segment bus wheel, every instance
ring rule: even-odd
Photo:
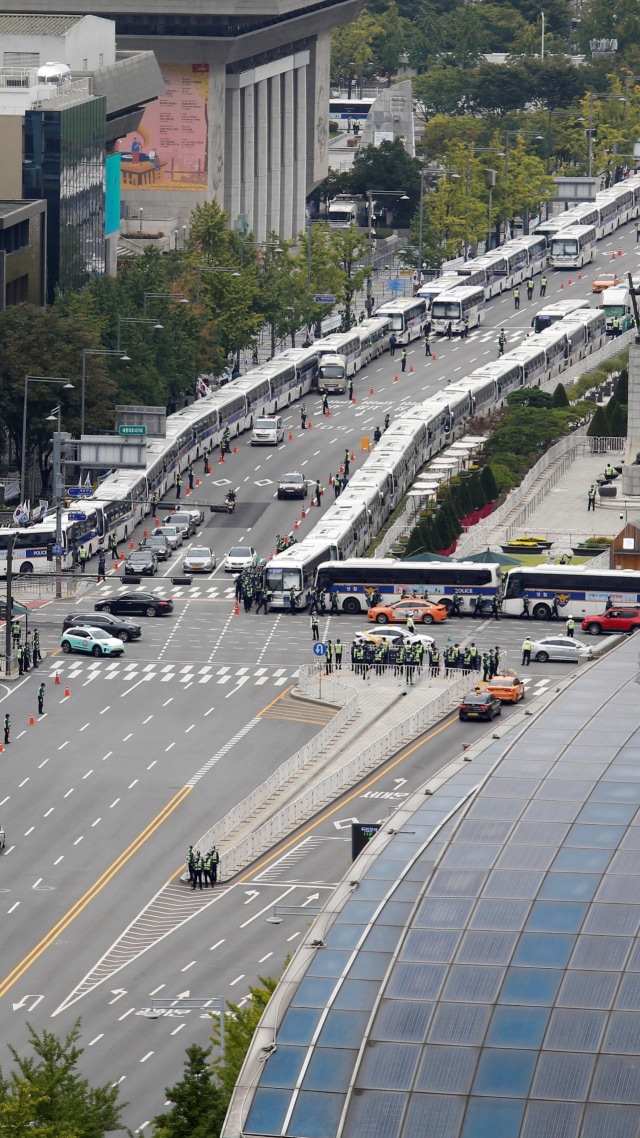
[[[548,606],[544,604],[539,604],[534,606],[533,611],[533,617],[538,620],[550,620],[550,610]]]
[[[344,601],[342,608],[343,612],[354,615],[360,614],[361,610],[359,602],[356,598],[350,597]]]
[[[30,562],[25,561],[20,567],[19,571],[20,575],[27,575],[33,573],[33,567]]]

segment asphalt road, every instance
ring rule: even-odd
[[[219,568],[189,590],[166,586],[176,605],[172,617],[143,621],[143,639],[128,645],[121,663],[57,655],[62,616],[120,588],[114,573],[103,586],[88,578],[78,601],[47,603],[36,611],[43,645],[50,654],[42,670],[0,694],[3,715],[9,709],[13,724],[12,742],[3,755],[0,817],[8,836],[0,883],[4,908],[3,963],[0,992],[12,1024],[4,1033],[19,1049],[26,1041],[26,1021],[61,1033],[81,1014],[85,1072],[95,1081],[123,1080],[127,1124],[138,1129],[163,1107],[162,1086],[179,1078],[185,1046],[208,1033],[207,1012],[176,1013],[151,1021],[140,1014],[152,992],[243,1000],[258,974],[276,974],[307,928],[304,917],[290,918],[278,927],[264,922],[281,893],[289,904],[319,905],[349,863],[345,834],[333,824],[353,816],[374,821],[398,799],[370,797],[406,793],[484,728],[452,721],[372,786],[355,792],[351,800],[292,846],[226,889],[194,899],[176,886],[162,888],[181,868],[186,847],[318,729],[318,722],[280,718],[259,715],[294,683],[297,668],[312,660],[308,615],[233,615],[233,581]],[[489,304],[484,327],[464,341],[433,343],[437,359],[426,362],[421,344],[410,346],[409,361],[415,368],[394,382],[395,363],[384,357],[356,379],[357,404],[331,399],[331,417],[322,419],[317,399],[307,399],[314,428],[302,433],[296,407],[288,414],[284,448],[272,451],[252,449],[241,436],[238,451],[204,478],[194,497],[205,505],[221,499],[228,484],[240,489],[235,515],[210,515],[192,543],[212,545],[219,557],[243,540],[265,557],[275,548],[275,534],[292,530],[301,505],[275,499],[276,478],[296,467],[327,485],[348,445],[361,462],[360,440],[391,414],[497,355],[497,331],[502,325],[515,343],[528,331],[533,312],[559,292],[560,274],[549,273],[548,296],[514,312],[510,296]],[[464,618],[437,629],[436,641],[474,639],[481,648],[499,643],[506,667],[518,667],[524,629],[519,621],[477,622]],[[635,268],[634,226],[600,245],[599,269],[619,245],[625,252],[615,269]],[[565,665],[533,665],[526,674],[529,695],[571,670]],[[348,642],[364,618],[327,617],[320,634]],[[47,682],[46,717],[31,727],[38,678]],[[146,943],[135,917],[160,892],[149,913]],[[580,295],[589,292],[595,267],[571,287]],[[180,554],[160,570],[169,578],[181,564]],[[131,933],[112,955],[108,951],[130,924]],[[299,527],[303,535],[314,521],[315,507]]]

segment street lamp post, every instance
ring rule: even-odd
[[[160,322],[152,318],[129,318],[118,315],[117,320],[117,335],[116,352],[120,354],[122,350],[121,343],[121,329],[123,323],[152,324],[155,330],[162,330],[163,326]]]
[[[124,362],[130,362],[130,357],[119,349],[112,350],[92,349],[82,349],[82,366],[81,389],[81,422],[80,431],[81,437],[84,433],[85,427],[85,401],[86,379],[86,357],[90,355],[103,356],[117,356]]]
[[[67,378],[53,377],[42,377],[25,374],[22,434],[21,488],[21,495],[24,502],[28,497],[26,490],[26,437],[27,415],[27,403],[28,387],[29,383],[41,383],[62,385],[64,389],[73,389],[74,385]]]
[[[199,303],[200,297],[200,277],[203,272],[229,273],[234,277],[240,277],[240,273],[239,268],[218,266],[204,266],[197,266],[195,270],[196,274],[196,303]]]
[[[189,300],[186,294],[181,293],[163,292],[144,292],[143,297],[143,316],[147,318],[147,302],[149,298],[166,298],[178,300],[182,304],[188,304]]]
[[[508,180],[509,168],[509,138],[511,135],[520,136],[527,136],[539,140],[543,140],[544,136],[535,131],[526,131],[514,129],[505,131],[505,180]]]
[[[56,580],[56,598],[60,599],[62,595],[62,561],[61,557],[62,539],[61,517],[62,497],[61,427],[61,408],[60,404],[52,409],[51,415],[47,416],[48,421],[57,421],[57,430],[53,435],[53,461],[54,497],[56,516],[55,576]]]

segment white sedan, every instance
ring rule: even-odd
[[[214,552],[208,547],[191,547],[184,556],[183,563],[183,570],[186,572],[210,572],[214,570],[216,566],[216,560]]]
[[[224,572],[238,573],[246,569],[251,568],[259,562],[259,558],[254,548],[241,545],[240,546],[232,547],[226,556],[224,562]]]
[[[373,629],[366,629],[355,633],[355,640],[378,642],[384,640],[390,643],[400,640],[404,643],[413,645],[420,642],[427,650],[434,642],[434,637],[424,633],[410,633],[405,626],[385,625],[387,626],[377,626]]]
[[[532,643],[531,655],[534,660],[543,663],[549,660],[558,661],[568,661],[577,662],[593,658],[593,650],[591,646],[571,637],[561,635],[544,637]]]

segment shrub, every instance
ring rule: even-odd
[[[598,405],[587,430],[588,437],[608,437],[610,434],[609,425],[606,414],[603,408]]]
[[[565,408],[570,406],[566,390],[563,384],[560,381],[553,392],[552,401],[552,408]]]
[[[500,493],[508,491],[516,487],[520,481],[520,476],[508,467],[498,462],[494,462],[491,467],[497,488]]]
[[[609,418],[609,432],[611,437],[625,437],[627,433],[627,429],[626,418],[620,406],[616,403],[612,413]]]
[[[628,402],[628,367],[623,367],[620,372],[614,391],[614,396],[619,404],[627,406]]]
[[[499,497],[499,491],[493,470],[490,465],[485,465],[480,476],[481,485],[486,496],[487,502],[493,502]]]

